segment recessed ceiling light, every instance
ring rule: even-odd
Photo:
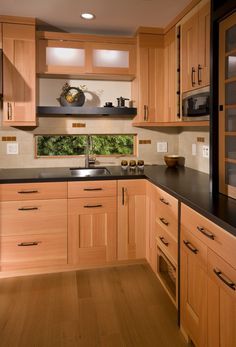
[[[91,13],[82,13],[81,16],[81,18],[88,20],[91,20],[95,18],[95,15]]]

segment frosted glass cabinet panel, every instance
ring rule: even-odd
[[[89,43],[89,49],[91,53],[92,59],[91,67],[92,73],[121,75],[123,74],[130,75],[135,74],[136,66],[136,54],[135,45],[126,44],[106,43]]]
[[[220,23],[219,40],[219,189],[221,193],[228,195],[236,199],[236,12]]]
[[[85,64],[85,50],[83,49],[74,48],[56,47],[47,47],[46,50],[46,63],[47,65],[68,66],[76,66],[83,67]]]
[[[51,40],[40,39],[38,42],[38,61],[37,72],[41,74],[71,74],[75,75],[84,73],[86,68],[86,53],[85,44],[82,42],[69,41]]]
[[[95,49],[97,50],[93,50],[93,66],[98,67],[102,67],[121,68],[129,68],[129,52],[127,51],[110,50],[100,49]]]

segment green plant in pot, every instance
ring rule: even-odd
[[[79,87],[71,87],[66,81],[62,88],[62,93],[61,93],[59,98],[57,98],[61,106],[83,106],[85,99],[84,91],[86,88],[84,85]]]

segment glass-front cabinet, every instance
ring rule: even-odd
[[[219,184],[220,192],[236,199],[236,12],[220,23],[219,44],[219,174],[220,180]]]

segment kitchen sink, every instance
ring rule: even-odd
[[[105,176],[110,175],[110,171],[105,168],[70,168],[71,176],[80,177],[90,177],[101,176]]]

